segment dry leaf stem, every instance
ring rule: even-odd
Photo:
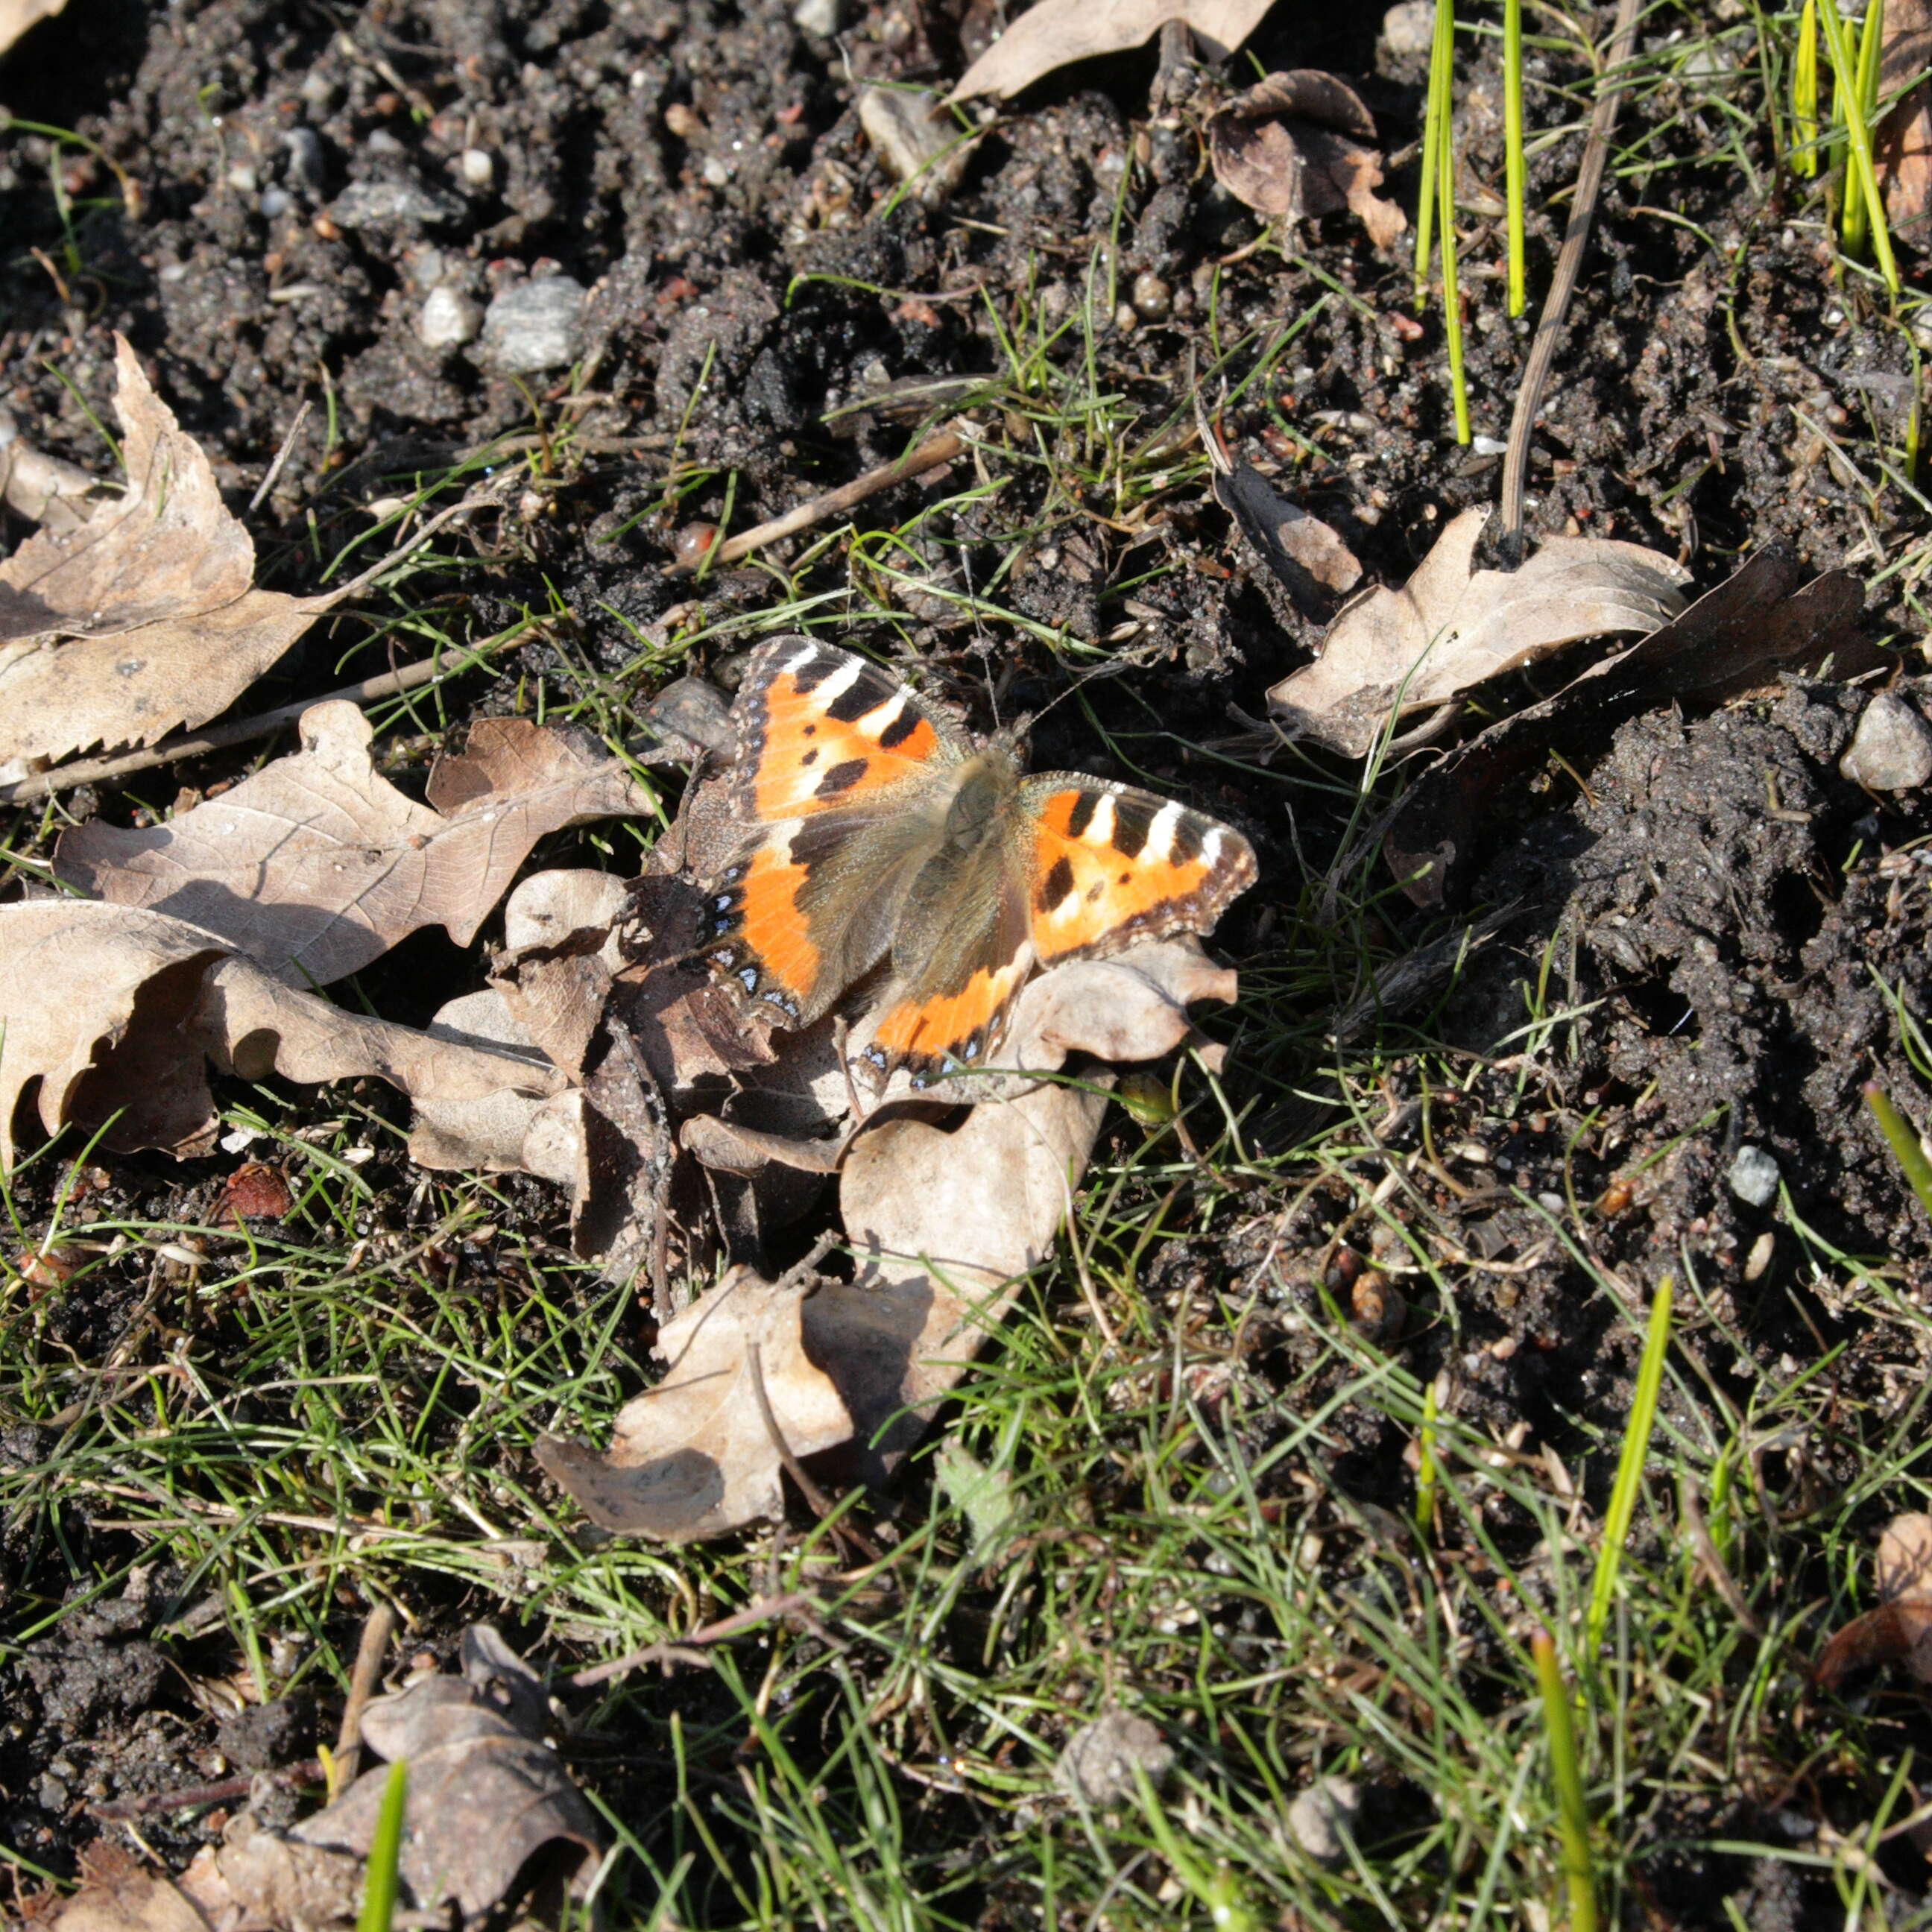
[[[894,462],[870,470],[849,483],[810,500],[782,516],[754,526],[706,554],[713,567],[733,562],[757,550],[840,514],[891,485],[921,475],[960,455],[968,447],[964,436],[950,430],[935,434]],[[670,574],[686,574],[693,566],[674,566]]]
[[[110,758],[77,761],[0,786],[0,806],[22,802],[86,784],[112,781],[138,772],[265,737],[298,722],[302,715],[316,705],[340,700],[364,706],[423,686],[455,669],[468,668],[451,656],[419,661],[317,697],[306,698],[251,716]],[[460,653],[475,663],[484,661],[480,654]]]
[[[1630,58],[1635,44],[1639,11],[1637,0],[1620,0],[1604,73],[1601,77],[1573,199],[1571,214],[1520,387],[1505,452],[1502,496],[1502,540],[1508,546],[1520,540],[1529,441],[1588,243],[1624,85],[1617,72]]]
[[[678,1641],[653,1642],[620,1658],[579,1671],[562,1680],[566,1688],[575,1690],[592,1688],[646,1665],[656,1662],[706,1661],[698,1653],[703,1647],[728,1640],[776,1618],[816,1608],[817,1600],[810,1592],[800,1592],[758,1601],[738,1612],[705,1626]]]
[[[355,1781],[361,1750],[360,1721],[379,1682],[386,1654],[398,1620],[393,1608],[386,1603],[376,1605],[364,1625],[352,1670],[348,1696],[344,1708],[329,1780],[332,1798]]]

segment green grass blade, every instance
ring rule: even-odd
[[[1450,374],[1456,436],[1459,445],[1468,445],[1472,435],[1465,377],[1464,350],[1454,219],[1454,163],[1450,144],[1450,122],[1446,110],[1441,122],[1441,146],[1437,166],[1438,208],[1444,295],[1444,326]],[[1448,0],[1442,0],[1445,11]]]
[[[1792,173],[1814,178],[1819,172],[1820,95],[1818,54],[1817,0],[1804,0],[1798,26],[1792,71],[1792,95],[1794,143],[1791,157]]]
[[[391,1765],[369,1852],[364,1896],[357,1922],[357,1932],[390,1932],[398,1901],[399,1888],[398,1872],[406,1804],[407,1769],[406,1762],[399,1759]]]
[[[1875,116],[1884,14],[1883,0],[1868,0],[1858,49],[1855,86],[1859,116],[1868,129]],[[1862,256],[1866,247],[1871,214],[1864,196],[1849,194],[1845,196],[1842,224],[1843,243],[1847,254]]]
[[[1866,1082],[1862,1090],[1868,1106],[1916,1196],[1929,1214],[1932,1214],[1932,1164],[1928,1162],[1919,1140],[1876,1082]]]
[[[1432,1377],[1425,1388],[1424,1412],[1419,1434],[1414,1521],[1418,1536],[1426,1542],[1432,1533],[1437,1508],[1438,1472],[1436,1454],[1436,1424],[1438,1410],[1437,1379]]]
[[[1504,0],[1502,20],[1508,251],[1508,313],[1513,317],[1523,314],[1526,304],[1526,180],[1522,58],[1522,0]]]
[[[1652,1304],[1650,1318],[1616,1480],[1606,1516],[1587,1616],[1586,1655],[1595,1658],[1601,1640],[1647,1456],[1669,1339],[1672,1292],[1672,1279],[1666,1275],[1659,1283]]]
[[[1848,204],[1856,194],[1864,198],[1873,250],[1888,290],[1896,296],[1902,286],[1888,230],[1882,196],[1876,182],[1870,124],[1859,88],[1858,64],[1835,4],[1822,5],[1817,14],[1833,72],[1835,98],[1840,106],[1850,158],[1846,197]]]
[[[1568,1898],[1570,1932],[1595,1932],[1598,1921],[1588,1816],[1576,1746],[1568,1689],[1557,1658],[1554,1642],[1546,1632],[1540,1632],[1532,1639],[1532,1650],[1542,1698],[1558,1810],[1562,1863]]]
[[[1422,139],[1414,261],[1414,302],[1418,314],[1426,308],[1429,268],[1438,196],[1437,178],[1441,156],[1448,147],[1448,128],[1450,116],[1454,29],[1453,0],[1441,0],[1436,8]]]

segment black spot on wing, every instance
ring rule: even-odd
[[[800,761],[802,766],[808,767],[815,764],[819,756],[818,748],[814,747],[802,754]]]
[[[868,768],[869,760],[862,758],[846,760],[828,770],[815,788],[815,796],[822,798],[832,797],[850,788],[862,778]]]
[[[1170,862],[1183,868],[1194,863],[1200,856],[1202,850],[1202,823],[1193,814],[1184,814],[1173,826],[1169,854]]]
[[[1049,914],[1060,906],[1073,890],[1073,872],[1069,860],[1064,855],[1055,861],[1042,882],[1037,901],[1040,910]]]
[[[837,722],[850,724],[892,699],[897,689],[880,670],[868,667],[826,707],[826,716]]]
[[[1102,794],[1095,790],[1082,790],[1077,796],[1070,814],[1066,836],[1077,839],[1083,836],[1091,820]]]
[[[789,672],[796,688],[800,694],[808,694],[827,679],[838,667],[838,660],[828,653],[815,653]]]
[[[1150,801],[1121,796],[1115,800],[1112,837],[1113,845],[1123,857],[1136,859],[1145,848],[1156,806]]]
[[[898,715],[888,723],[879,735],[877,741],[883,750],[895,749],[917,730],[921,722],[920,716],[909,701],[902,702]]]

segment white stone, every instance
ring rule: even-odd
[[[798,0],[792,10],[793,22],[802,32],[820,39],[830,39],[838,32],[841,16],[840,0]]]
[[[1894,692],[1881,692],[1874,698],[1861,715],[1850,747],[1839,763],[1842,776],[1876,791],[1899,791],[1923,784],[1932,776],[1932,728],[1914,705]]]
[[[1766,1151],[1750,1143],[1740,1146],[1730,1171],[1728,1182],[1732,1193],[1749,1206],[1762,1208],[1776,1198],[1782,1175],[1776,1160]]]
[[[571,276],[557,275],[513,285],[499,293],[490,302],[482,324],[483,348],[491,363],[508,374],[531,374],[568,366],[581,351],[581,315],[588,292]]]
[[[418,334],[425,345],[434,350],[442,350],[458,347],[475,339],[482,327],[482,315],[476,304],[457,290],[445,286],[433,289],[424,302],[418,325]]]
[[[460,158],[460,171],[466,184],[476,190],[488,189],[494,181],[495,158],[488,150],[472,147],[464,149]]]
[[[1435,31],[1436,8],[1433,0],[1401,0],[1401,3],[1390,8],[1383,18],[1382,36],[1390,53],[1398,55],[1425,54],[1431,50]]]

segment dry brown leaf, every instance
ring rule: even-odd
[[[250,962],[231,956],[216,936],[160,914],[93,902],[44,899],[0,907],[0,1011],[7,1018],[0,1042],[0,1168],[13,1164],[12,1128],[19,1106],[36,1084],[38,1118],[50,1133],[69,1122],[93,1128],[118,1114],[105,1143],[119,1150],[158,1146],[181,1154],[200,1149],[215,1118],[204,1060],[253,1080],[273,1073],[312,1082],[373,1075],[424,1100],[481,1100],[506,1087],[542,1095],[561,1089],[564,1077],[548,1066],[366,1018],[285,985]]]
[[[925,1106],[884,1108],[854,1141],[841,1173],[841,1215],[862,1270],[856,1285],[829,1286],[805,1305],[805,1333],[813,1358],[827,1365],[852,1415],[862,1474],[874,1477],[894,1466],[920,1438],[934,1404],[956,1384],[1032,1268],[1046,1256],[1070,1205],[1106,1106],[1106,1075],[1073,1083],[1041,1082],[1012,1098],[982,1101],[949,1130]],[[1111,961],[1078,962],[1042,975],[1022,994],[1012,1029],[1018,1064],[1049,1072],[1077,1052],[1120,1061],[1159,1058],[1190,1033],[1186,1006],[1196,999],[1232,1000],[1237,976],[1212,964],[1191,939],[1140,946]]]
[[[1353,758],[1370,752],[1393,716],[1439,704],[1486,680],[1582,638],[1654,631],[1684,608],[1680,590],[1689,573],[1671,560],[1638,545],[1598,538],[1551,538],[1514,573],[1472,569],[1473,553],[1490,512],[1474,507],[1457,515],[1402,589],[1379,588],[1348,607],[1330,628],[1317,662],[1276,684],[1268,692],[1270,709],[1294,730]]]
[[[969,68],[948,98],[952,103],[988,94],[1010,98],[1043,76],[1072,62],[1140,46],[1170,20],[1184,20],[1216,58],[1239,47],[1268,13],[1272,0],[1036,0]]]
[[[416,929],[440,923],[458,945],[467,945],[538,839],[570,824],[649,809],[648,796],[595,742],[516,718],[478,720],[462,754],[438,761],[428,783],[429,805],[416,803],[376,772],[369,755],[371,725],[356,705],[337,700],[315,706],[302,718],[302,748],[226,792],[157,827],[126,830],[95,820],[63,832],[56,851],[56,870],[64,882],[112,903],[155,910],[203,928],[295,984],[325,985],[359,970]]]
[[[1274,73],[1228,102],[1208,124],[1210,152],[1216,180],[1238,200],[1259,213],[1292,223],[1346,210],[1355,213],[1378,248],[1391,246],[1408,226],[1402,209],[1374,193],[1384,179],[1373,118],[1357,94],[1336,77],[1316,70]]]
[[[0,0],[0,54],[6,52],[32,27],[44,19],[53,16],[62,10],[67,0]]]
[[[181,1877],[180,1889],[198,1908],[214,1932],[314,1932],[354,1923],[363,1888],[363,1861],[357,1857],[294,1842],[262,1826],[252,1811],[244,1809],[230,1821],[220,1844],[204,1844]]]
[[[1899,98],[1874,130],[1874,158],[1890,230],[1894,237],[1924,250],[1932,245],[1932,82],[1921,82]],[[1888,0],[1885,16],[1879,86],[1881,98],[1893,94],[1932,66],[1932,0]]]
[[[1321,605],[1332,610],[1334,596],[1353,590],[1363,574],[1360,561],[1334,527],[1282,496],[1252,465],[1244,461],[1216,470],[1212,485],[1217,501],[1234,517],[1244,536],[1298,606]]]
[[[782,1459],[756,1395],[759,1379],[787,1450],[802,1457],[847,1441],[854,1424],[832,1380],[806,1352],[800,1320],[806,1286],[766,1282],[737,1268],[661,1330],[655,1352],[670,1364],[663,1381],[620,1412],[608,1460],[580,1443],[543,1438],[536,1447],[539,1463],[600,1526],[676,1544],[717,1535],[782,1511]]]
[[[602,1831],[545,1739],[549,1704],[542,1682],[487,1624],[464,1631],[461,1675],[424,1677],[401,1692],[372,1700],[361,1719],[362,1742],[385,1759],[408,1763],[407,1807],[400,1870],[410,1900],[419,1910],[434,1910],[453,1900],[471,1924],[509,1896],[530,1859],[553,1848],[568,1872],[571,1895],[584,1897],[603,1846]],[[387,1772],[369,1771],[324,1811],[298,1825],[289,1836],[297,1843],[366,1858],[381,1810]]]
[[[1895,1516],[1881,1533],[1874,1558],[1874,1580],[1880,1597],[1888,1600],[1912,1598],[1932,1600],[1932,1515],[1913,1511]]]
[[[208,1925],[194,1903],[166,1877],[150,1873],[132,1855],[116,1845],[96,1844],[82,1852],[82,1884],[52,1918],[52,1932],[208,1932]]]
[[[211,718],[275,662],[340,592],[306,599],[254,588],[254,546],[244,526],[225,509],[208,460],[154,392],[126,339],[117,337],[117,405],[128,485],[76,528],[43,530],[0,565],[0,762],[56,759],[91,744],[150,743],[173,728]]]
[[[1830,662],[1839,677],[1857,675],[1886,661],[1858,630],[1864,590],[1847,572],[1834,572],[1804,584],[1795,555],[1779,545],[1756,552],[1729,579],[1706,593],[1671,622],[1588,668],[1553,696],[1496,722],[1432,764],[1404,799],[1384,842],[1386,862],[1412,901],[1432,909],[1453,902],[1471,876],[1481,825],[1492,800],[1558,750],[1574,758],[1628,718],[1668,701],[1708,706],[1774,682],[1780,672]]]

